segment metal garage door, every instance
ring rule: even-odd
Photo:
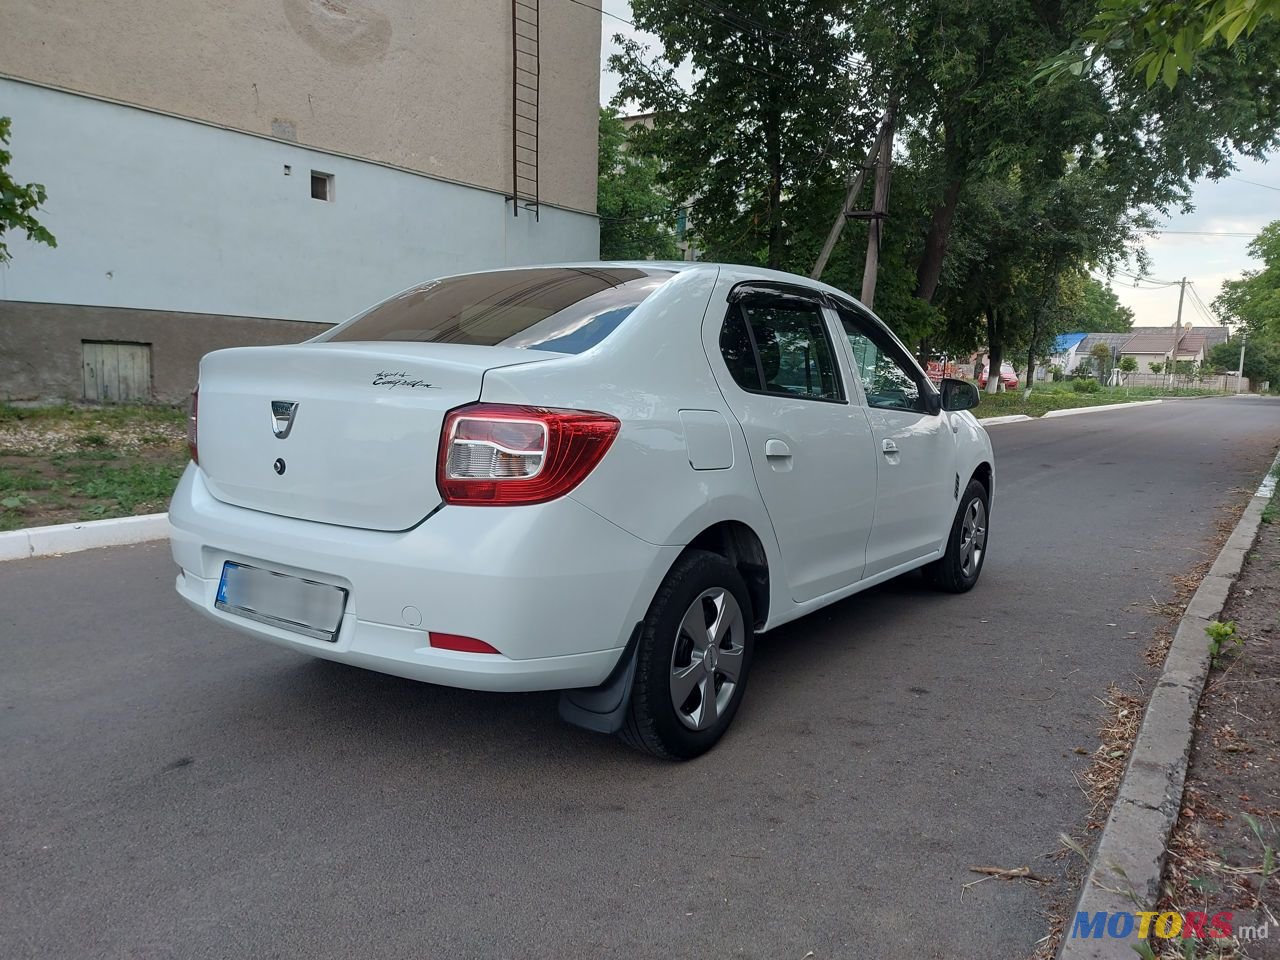
[[[151,396],[151,345],[143,343],[107,342],[82,341],[83,396],[85,400],[101,402],[115,402],[133,400],[149,400]]]

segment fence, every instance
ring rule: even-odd
[[[1131,388],[1178,389],[1231,393],[1249,391],[1249,383],[1247,378],[1241,378],[1235,375],[1197,376],[1178,374],[1173,375],[1135,372],[1129,373],[1117,370],[1112,372],[1110,385]]]

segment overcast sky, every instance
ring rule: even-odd
[[[1144,242],[1151,259],[1151,276],[1158,281],[1176,281],[1186,275],[1190,287],[1183,309],[1183,320],[1202,325],[1213,321],[1200,313],[1200,304],[1190,291],[1194,290],[1206,306],[1218,295],[1222,282],[1258,265],[1246,253],[1247,242],[1268,223],[1280,217],[1280,162],[1264,163],[1246,159],[1240,162],[1238,172],[1226,181],[1198,183],[1193,193],[1194,211],[1186,215],[1173,215],[1163,227],[1167,232]],[[1121,301],[1134,311],[1137,326],[1171,325],[1177,312],[1179,290],[1176,285],[1157,289],[1136,289],[1131,282],[1119,277],[1111,284]],[[602,0],[602,65],[615,48],[613,38],[616,33],[652,40],[616,18],[630,19],[629,0]],[[601,103],[607,103],[617,90],[617,81],[605,65],[601,81]],[[1244,236],[1225,236],[1217,234],[1248,234]],[[1193,231],[1197,233],[1175,233],[1171,231]]]

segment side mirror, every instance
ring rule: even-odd
[[[977,389],[973,384],[963,380],[946,378],[941,381],[941,400],[943,409],[949,411],[961,411],[976,407],[980,401],[980,395]]]

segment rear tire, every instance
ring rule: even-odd
[[[942,557],[922,568],[927,582],[941,590],[954,593],[968,592],[976,584],[986,557],[989,534],[989,493],[978,479],[972,479],[964,491],[948,537],[946,552]]]
[[[643,622],[636,654],[636,672],[627,714],[618,735],[628,745],[666,759],[690,759],[710,750],[728,728],[744,695],[754,644],[751,606],[746,586],[736,568],[719,554],[692,549],[679,558],[661,584]]]

